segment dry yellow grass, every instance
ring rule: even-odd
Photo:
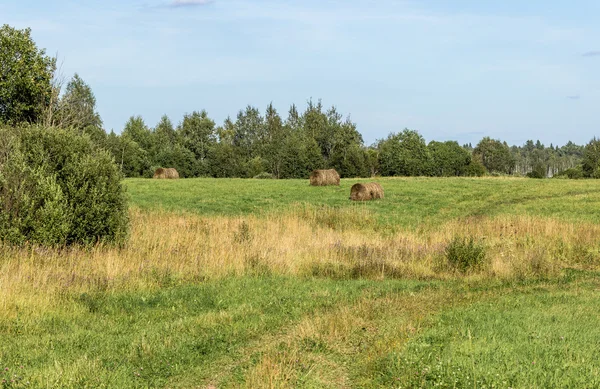
[[[443,266],[444,251],[447,244],[455,236],[472,236],[484,242],[490,263],[483,272],[470,276],[477,278],[514,278],[553,275],[566,266],[593,269],[600,263],[600,225],[583,223],[573,224],[545,218],[503,216],[494,218],[476,218],[456,220],[427,231],[403,231],[391,236],[371,229],[371,215],[366,211],[360,212],[306,209],[297,209],[285,214],[276,214],[266,217],[204,217],[188,214],[148,213],[132,210],[132,236],[127,246],[121,249],[98,246],[92,249],[73,249],[55,250],[31,247],[19,249],[3,248],[0,257],[0,315],[14,316],[20,307],[28,307],[29,313],[48,306],[59,306],[61,299],[76,293],[101,291],[150,289],[175,283],[252,273],[261,274],[267,273],[288,275],[338,277],[445,279],[458,276]]]

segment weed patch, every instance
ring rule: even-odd
[[[474,272],[482,269],[486,260],[486,254],[485,247],[482,243],[477,241],[472,237],[467,238],[455,237],[447,246],[445,251],[447,263],[448,263],[449,267],[463,274],[470,272]]]

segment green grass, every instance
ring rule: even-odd
[[[324,206],[347,209],[366,209],[373,213],[380,224],[391,226],[414,227],[421,225],[436,225],[454,219],[474,216],[523,215],[550,217],[573,222],[582,221],[597,222],[600,218],[600,180],[544,180],[493,178],[378,178],[385,191],[385,199],[366,203],[354,203],[349,200],[350,187],[355,183],[369,181],[364,179],[342,179],[339,187],[310,187],[307,180],[202,179],[165,180],[129,179],[125,181],[133,205],[144,210],[159,209],[200,213],[204,215],[238,215],[283,212],[301,203],[314,207]]]
[[[200,387],[212,383],[222,387],[233,387],[245,384],[250,372],[260,364],[265,355],[274,355],[274,364],[288,364],[291,372],[285,382],[288,387],[337,387],[332,383],[343,375],[345,384],[354,387],[435,387],[522,388],[597,387],[600,383],[597,313],[600,308],[599,282],[595,274],[582,273],[550,282],[531,282],[527,284],[467,284],[462,282],[374,281],[342,281],[272,277],[244,277],[137,293],[101,293],[66,297],[61,310],[41,314],[24,312],[18,320],[0,322],[0,376],[2,388],[24,387],[97,388]],[[319,334],[327,325],[308,336],[297,330],[300,322],[319,319],[328,314],[335,323],[350,322],[346,333],[333,337]],[[338,318],[336,311],[348,307],[349,317]]]
[[[20,308],[17,316],[0,318],[0,388],[205,388],[209,387],[370,388],[442,387],[449,388],[552,388],[600,387],[599,340],[600,280],[596,272],[567,270],[546,280],[530,278],[517,282],[460,278],[449,281],[342,279],[276,276],[268,272],[186,283],[166,281],[154,290],[91,290],[86,293],[62,293],[60,305],[37,311]],[[440,225],[459,218],[525,214],[575,222],[599,223],[600,211],[600,181],[448,178],[379,178],[387,194],[384,200],[358,204],[348,201],[349,187],[358,180],[343,179],[340,187],[311,188],[306,180],[195,179],[172,181],[133,179],[125,180],[133,206],[148,211],[160,208],[169,212],[194,213],[211,216],[284,214],[295,207],[342,209],[346,215],[366,210],[382,226],[413,229]]]
[[[600,373],[598,340],[600,336],[597,313],[600,308],[600,297],[597,280],[591,283],[564,288],[548,287],[537,287],[518,290],[503,296],[495,296],[465,307],[449,310],[431,319],[428,330],[410,342],[404,350],[391,353],[379,361],[380,380],[381,386],[467,388],[600,388]]]
[[[25,312],[15,320],[0,322],[0,369],[1,387],[25,387],[98,388],[161,387],[185,380],[191,385],[201,383],[222,368],[217,362],[222,357],[233,358],[242,354],[245,345],[268,335],[278,333],[308,315],[315,315],[341,305],[351,304],[359,298],[368,298],[392,291],[401,292],[418,290],[424,284],[416,282],[374,284],[368,281],[346,282],[327,280],[303,280],[295,278],[245,277],[195,285],[188,285],[147,292],[114,294],[98,293],[65,297],[61,311],[41,313]]]

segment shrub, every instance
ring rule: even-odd
[[[121,175],[111,156],[105,151],[97,148],[87,135],[79,135],[69,130],[30,126],[18,128],[0,128],[0,240],[9,243],[19,245],[29,242],[36,244],[58,246],[74,244],[113,243],[123,243],[127,236],[129,223],[126,196],[121,181]]]
[[[485,247],[480,243],[475,241],[473,237],[467,238],[455,237],[447,246],[445,252],[448,265],[452,268],[464,274],[470,271],[474,271],[478,270],[482,267],[486,260]]]
[[[477,158],[473,158],[469,164],[467,165],[465,173],[466,176],[475,177],[480,177],[486,174],[486,169],[484,165]]]
[[[584,175],[583,170],[581,165],[578,165],[578,166],[571,168],[565,170],[553,176],[556,178],[580,179],[584,178]]]
[[[246,162],[246,177],[249,178],[253,177],[265,171],[265,160],[263,159],[259,156],[256,157],[251,159]]]

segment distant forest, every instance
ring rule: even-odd
[[[564,146],[542,144],[538,141],[529,140],[524,145],[510,146],[504,141],[485,137],[475,145],[460,145],[454,141],[426,141],[417,131],[405,129],[369,145],[365,144],[356,124],[333,107],[325,108],[320,101],[309,101],[305,110],[300,113],[294,104],[282,115],[270,103],[263,112],[256,107],[248,106],[218,126],[204,109],[187,114],[175,124],[166,115],[154,126],[149,126],[140,116],[130,117],[120,134],[105,132],[92,89],[77,74],[65,85],[57,80],[56,60],[37,48],[31,37],[29,29],[18,30],[5,25],[0,29],[0,124],[16,126],[26,123],[49,127],[71,128],[90,137],[96,145],[110,152],[126,177],[151,177],[157,167],[173,167],[184,177],[307,178],[313,169],[334,168],[344,177],[397,176],[457,176],[512,175],[534,177],[600,178],[600,140],[592,139],[585,147],[569,142]]]
[[[485,137],[474,148],[471,144],[461,145],[454,141],[428,142],[416,131],[406,129],[380,140],[369,146],[365,145],[356,124],[346,118],[333,107],[325,109],[320,102],[309,101],[306,109],[302,113],[292,104],[284,119],[270,104],[263,113],[251,105],[239,111],[235,119],[228,118],[218,127],[205,110],[185,115],[176,126],[166,115],[153,127],[149,127],[141,117],[131,117],[120,134],[111,133],[107,135],[99,128],[83,130],[91,134],[98,144],[110,151],[127,177],[150,177],[156,167],[175,167],[183,177],[221,177],[306,178],[313,169],[334,168],[344,177],[397,176],[453,176],[516,175],[540,178],[564,175],[575,178],[584,176],[582,167],[586,147],[568,143],[561,147],[552,145],[548,146],[530,140],[521,146],[510,146],[505,142]]]

